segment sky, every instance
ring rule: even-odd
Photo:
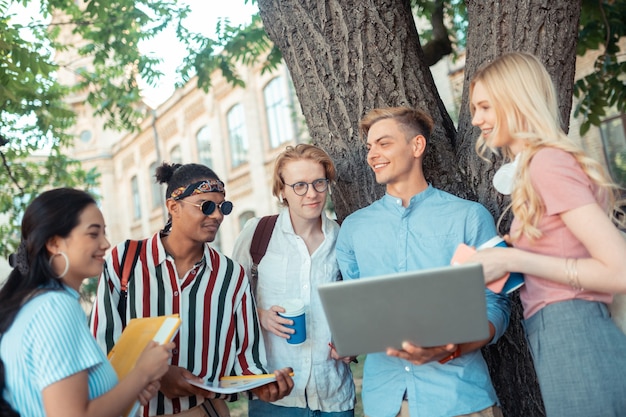
[[[142,52],[147,53],[152,53],[165,60],[159,68],[165,75],[161,77],[158,88],[151,88],[147,84],[139,83],[142,88],[145,101],[152,107],[156,107],[170,97],[174,91],[174,85],[177,79],[176,69],[182,62],[184,49],[178,45],[173,28],[169,28],[150,41],[140,45]],[[250,22],[252,15],[258,11],[258,6],[250,4],[250,0],[246,5],[244,0],[183,0],[182,3],[186,3],[191,7],[192,11],[187,21],[188,28],[193,31],[200,32],[209,37],[213,37],[218,19],[223,18],[228,18],[233,26]]]

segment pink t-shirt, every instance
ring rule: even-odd
[[[530,175],[533,188],[537,191],[545,205],[545,212],[538,225],[542,233],[542,237],[533,241],[522,235],[513,245],[518,248],[535,253],[565,258],[588,258],[590,254],[580,241],[572,234],[561,219],[560,214],[596,202],[594,183],[589,179],[573,156],[566,152],[558,149],[547,147],[537,152],[530,162]],[[565,284],[558,283],[527,274],[525,278],[525,284],[520,291],[520,296],[524,310],[524,318],[529,318],[539,310],[552,303],[573,299],[580,299],[600,301],[606,303],[611,303],[613,295],[585,290],[578,291]],[[511,233],[519,228],[521,224],[514,218],[511,227]]]

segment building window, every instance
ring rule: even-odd
[[[239,226],[239,230],[241,231],[245,225],[248,220],[255,217],[255,213],[252,211],[245,211],[239,216],[238,220]]]
[[[179,145],[175,145],[170,151],[170,159],[171,163],[177,163],[182,164],[182,154],[181,149]]]
[[[608,119],[602,122],[600,129],[602,139],[603,147],[608,165],[609,172],[614,182],[626,188],[626,114],[622,114]]]
[[[290,104],[289,97],[284,78],[280,77],[276,77],[268,83],[264,89],[264,96],[271,148],[275,148],[286,142],[294,139],[294,123],[292,115],[293,110]]]
[[[211,149],[210,136],[210,131],[208,126],[203,126],[198,132],[196,136],[198,158],[200,163],[210,168],[213,168],[212,153]]]
[[[234,105],[227,114],[227,122],[229,134],[229,138],[231,159],[231,166],[234,168],[239,166],[247,161],[248,153],[248,143],[245,125],[245,121],[243,108],[241,104]]]
[[[161,197],[162,193],[161,186],[157,181],[155,177],[157,166],[157,162],[153,162],[149,168],[148,178],[150,179],[151,191],[152,208],[153,210],[161,206]]]
[[[92,132],[89,130],[83,130],[80,134],[80,140],[84,143],[88,143],[92,138]]]
[[[139,190],[139,186],[137,176],[133,176],[131,179],[131,200],[133,203],[133,217],[135,221],[141,218],[141,204]]]

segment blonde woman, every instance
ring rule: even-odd
[[[536,57],[525,53],[508,53],[479,69],[470,83],[470,104],[473,125],[481,129],[476,151],[482,156],[489,150],[502,153],[511,163],[503,165],[494,177],[494,184],[502,193],[511,193],[511,209],[514,217],[508,238],[514,249],[498,248],[480,251],[469,260],[483,263],[486,282],[492,282],[509,270],[525,273],[525,284],[519,292],[524,310],[524,324],[548,417],[561,416],[626,416],[626,337],[611,320],[607,307],[614,293],[626,293],[626,243],[612,221],[615,198],[615,187],[606,176],[601,166],[586,155],[561,129],[555,88],[545,68]]]

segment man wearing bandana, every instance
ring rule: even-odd
[[[159,393],[144,407],[143,416],[229,416],[228,409],[221,395],[197,388],[187,380],[213,382],[223,376],[267,373],[263,340],[248,280],[242,267],[210,246],[224,217],[232,211],[233,204],[225,199],[224,184],[210,168],[197,164],[164,164],[157,168],[155,177],[158,182],[167,184],[166,204],[169,215],[165,227],[153,236],[139,242],[138,256],[127,285],[127,295],[121,296],[121,279],[125,264],[132,262],[133,256],[127,256],[128,248],[137,243],[127,241],[116,246],[108,256],[98,285],[97,296],[90,319],[91,330],[103,349],[108,352],[119,337],[125,325],[131,318],[179,314],[182,321],[169,371],[162,379]],[[275,401],[290,393],[293,384],[287,368],[274,371],[278,381],[253,390],[252,394],[265,401]]]

